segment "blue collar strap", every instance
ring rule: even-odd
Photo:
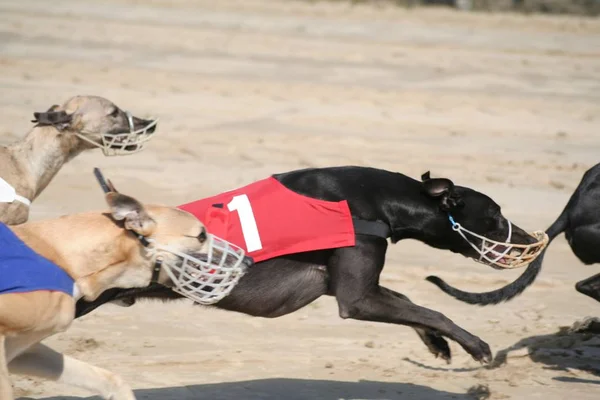
[[[453,218],[449,213],[448,216],[449,220],[453,226],[457,224]]]

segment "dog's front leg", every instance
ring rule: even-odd
[[[337,299],[340,317],[377,322],[392,323],[436,332],[459,343],[475,359],[479,361],[490,361],[492,357],[490,347],[479,338],[459,327],[441,313],[419,306],[411,302],[404,296],[379,286],[379,276],[384,265],[387,243],[383,239],[367,237],[357,237],[356,246],[337,249],[331,259],[328,269],[330,273],[330,293]]]
[[[492,357],[489,345],[455,324],[448,318],[440,313],[401,299],[381,290],[375,290],[357,302],[347,302],[338,298],[341,317],[378,322],[393,323],[417,328],[433,330],[457,342],[477,361],[486,362],[491,361]]]
[[[57,352],[42,344],[38,343],[11,361],[8,365],[8,369],[11,373],[35,376],[86,389],[100,395],[105,399],[114,400],[135,400],[134,394],[127,384],[117,375],[107,370],[93,366]]]
[[[7,366],[7,361],[5,347],[5,336],[0,334],[0,400],[13,400],[13,394],[12,387]]]
[[[415,330],[421,339],[430,351],[436,358],[440,357],[450,364],[451,358],[451,351],[447,341],[436,331],[419,328],[415,328]],[[384,287],[380,287],[380,290],[388,292],[391,295],[398,298],[412,303],[410,299],[407,296]]]

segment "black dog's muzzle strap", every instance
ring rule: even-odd
[[[360,234],[380,237],[386,239],[391,236],[391,229],[387,224],[382,221],[369,221],[356,218],[353,218],[353,222],[355,234]]]

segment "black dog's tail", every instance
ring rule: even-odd
[[[425,279],[437,286],[443,291],[458,300],[468,303],[482,306],[495,304],[512,299],[523,292],[526,288],[534,282],[541,269],[544,256],[547,249],[552,240],[565,230],[568,224],[569,219],[568,214],[569,206],[573,200],[571,198],[566,207],[558,218],[546,231],[549,238],[549,242],[547,246],[535,260],[529,264],[524,273],[511,283],[501,288],[489,292],[477,293],[468,292],[457,289],[451,286],[437,276],[430,276]]]

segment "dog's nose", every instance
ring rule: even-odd
[[[198,239],[202,242],[206,241],[207,237],[207,232],[205,227],[202,227],[202,229],[199,235],[198,234]]]
[[[133,119],[134,130],[137,131],[142,131],[139,133],[149,133],[151,134],[155,132],[157,125],[154,120],[147,120],[140,118],[134,116]]]
[[[523,244],[527,244],[525,245],[537,243],[539,239],[528,233],[522,230],[521,230],[514,233],[512,242],[514,243]]]
[[[247,267],[251,267],[254,266],[255,263],[253,258],[249,256],[244,256],[243,261],[242,260],[243,264]]]

